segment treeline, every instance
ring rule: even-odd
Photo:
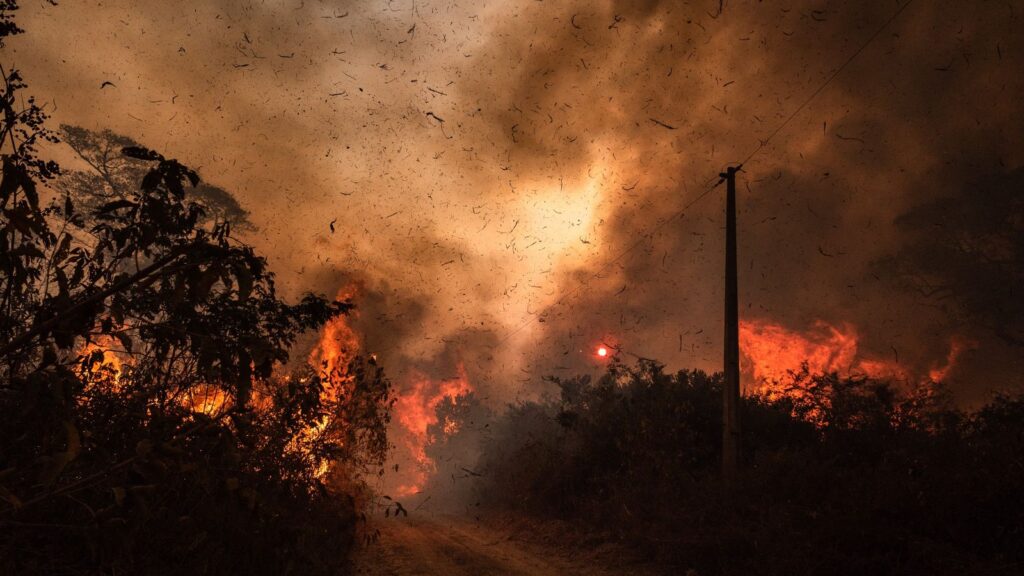
[[[62,134],[93,172],[66,172],[40,156],[40,146],[61,140],[46,127],[47,116],[33,98],[23,96],[26,87],[19,72],[3,68],[0,89],[0,414],[0,574],[344,574],[347,552],[356,535],[360,474],[380,464],[385,456],[390,386],[379,365],[356,358],[344,366],[285,365],[297,336],[351,310],[352,304],[308,295],[295,305],[279,299],[267,261],[233,235],[232,217],[246,215],[223,190],[201,184],[198,174],[176,161],[118,136],[65,127]],[[21,31],[11,17],[17,2],[0,0],[0,42]]]
[[[477,437],[483,454],[473,468],[471,502],[490,512],[511,511],[529,516],[574,522],[657,561],[670,573],[723,574],[1020,574],[1024,563],[1024,398],[1000,396],[981,409],[970,413],[957,410],[936,385],[907,392],[883,382],[798,373],[785,395],[745,397],[742,408],[743,476],[731,489],[720,481],[721,413],[721,377],[697,371],[666,372],[655,362],[643,361],[633,366],[613,364],[603,378],[551,379],[556,395],[547,400],[512,405]],[[441,407],[441,419],[475,412],[476,399],[467,396]],[[448,443],[466,442],[435,435],[433,451],[441,455]]]

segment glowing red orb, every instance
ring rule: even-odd
[[[606,347],[602,346],[597,349],[597,355],[601,357],[605,357],[608,355],[608,351]]]

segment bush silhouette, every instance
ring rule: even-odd
[[[718,456],[721,442],[721,376],[688,370],[667,375],[656,362],[642,361],[632,367],[614,363],[602,378],[550,379],[560,394],[555,399],[511,405],[493,426],[477,467],[483,474],[477,484],[480,500],[491,508],[583,523],[612,539],[631,543],[681,574],[691,568],[702,574],[860,574],[1017,573],[1023,559],[1019,543],[1024,535],[1024,470],[1020,465],[1024,435],[1024,399],[1002,396],[973,414],[953,409],[938,385],[907,392],[883,382],[803,372],[792,374],[793,393],[775,397],[747,396],[743,403],[742,479],[732,491],[720,485]]]

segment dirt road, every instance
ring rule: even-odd
[[[414,515],[407,518],[380,520],[377,525],[381,532],[379,541],[358,550],[355,562],[355,574],[363,576],[469,576],[542,576],[569,575],[590,576],[647,575],[656,574],[652,570],[628,561],[622,556],[593,549],[575,550],[544,544],[533,538],[525,538],[515,530],[502,530],[462,517]]]

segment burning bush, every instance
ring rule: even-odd
[[[296,305],[278,299],[266,261],[232,236],[230,220],[205,217],[202,204],[192,201],[189,190],[200,182],[196,172],[142,146],[126,146],[122,153],[146,169],[138,185],[83,213],[68,194],[46,205],[39,189],[59,176],[59,167],[36,156],[38,142],[57,140],[44,126],[46,116],[31,98],[21,107],[22,80],[16,71],[5,71],[0,99],[3,152],[0,191],[0,471],[0,569],[3,573],[165,573],[338,574],[353,536],[357,514],[352,498],[337,489],[384,459],[390,385],[377,364],[352,356],[328,366],[310,367],[288,377],[276,375],[297,336],[349,312],[352,304],[309,295]],[[15,3],[0,4],[1,37],[18,32],[7,12]]]
[[[424,455],[431,464],[431,473],[423,491],[430,499],[429,508],[433,510],[442,509],[457,510],[467,504],[475,504],[473,479],[481,476],[475,468],[482,444],[489,435],[494,415],[480,400],[475,392],[470,391],[452,396],[445,396],[435,407],[436,420],[427,427]]]

